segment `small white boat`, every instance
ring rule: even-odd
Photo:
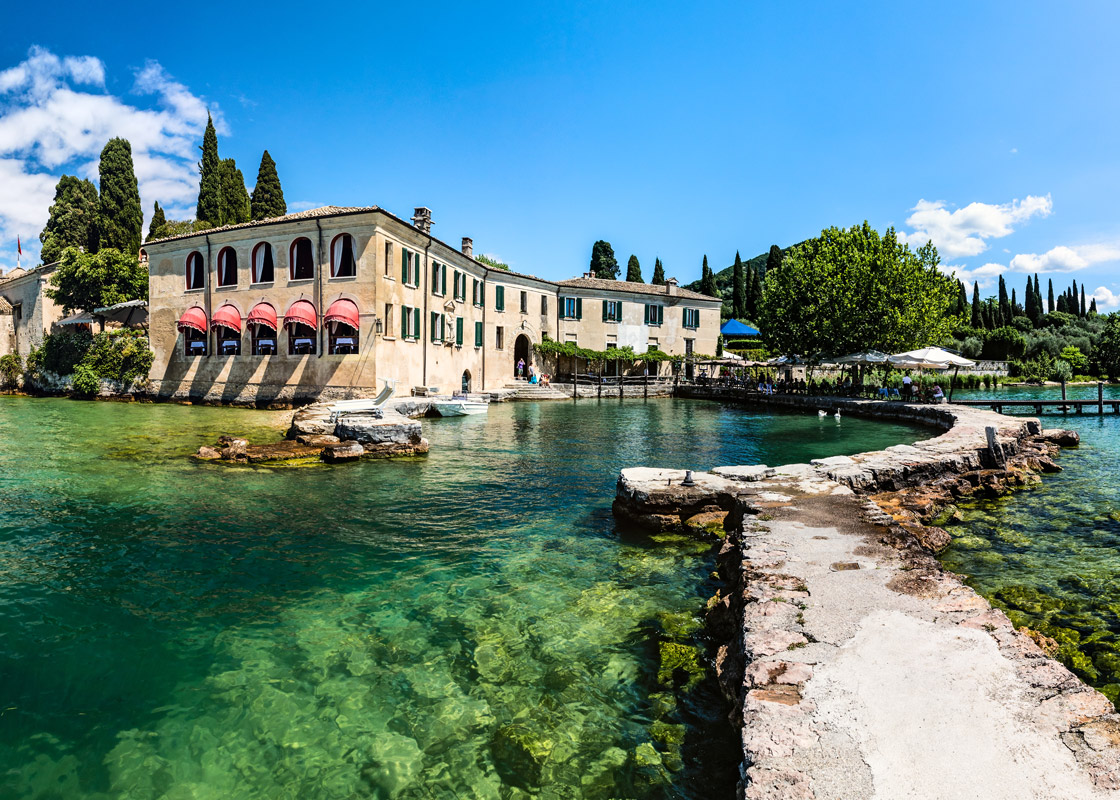
[[[433,406],[441,416],[447,417],[486,414],[488,410],[489,403],[484,401],[461,399],[434,401]]]

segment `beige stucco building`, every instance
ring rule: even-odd
[[[28,270],[16,269],[0,277],[0,356],[16,352],[23,360],[34,349],[42,344],[43,339],[62,316],[62,310],[44,293],[48,280],[57,265],[51,264]]]
[[[582,278],[558,283],[487,266],[473,258],[470,238],[457,249],[431,236],[431,211],[418,207],[411,224],[379,208],[326,208],[147,243],[141,252],[150,272],[149,330],[155,358],[151,374],[153,390],[161,396],[262,405],[365,393],[392,379],[402,395],[419,386],[444,392],[493,390],[513,383],[517,362],[535,363],[533,346],[545,337],[598,350],[629,345],[639,354],[651,346],[672,354],[713,353],[718,333],[720,301],[677,288]]]

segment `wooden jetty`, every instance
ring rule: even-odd
[[[1071,400],[1066,398],[1066,386],[1062,384],[1062,398],[1053,400],[1041,399],[1027,399],[1019,400],[994,398],[978,400],[955,400],[953,404],[976,407],[985,407],[1002,414],[1005,408],[1011,409],[1020,408],[1032,408],[1036,414],[1041,415],[1046,408],[1052,408],[1057,412],[1067,413],[1072,410],[1079,414],[1087,412],[1103,415],[1107,406],[1113,413],[1120,414],[1120,399],[1105,399],[1103,395],[1103,384],[1098,383],[1097,399],[1077,399]]]

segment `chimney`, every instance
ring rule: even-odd
[[[473,258],[473,240],[468,237],[462,237],[462,242],[461,249],[462,253],[468,257]]]
[[[412,219],[413,224],[424,233],[430,233],[432,222],[432,218],[431,209],[424,207],[416,207]]]
[[[677,296],[678,282],[676,278],[672,277],[667,280],[666,285],[666,289],[667,295],[672,296]]]
[[[596,275],[593,271],[589,271],[582,274],[583,279],[595,279]]]

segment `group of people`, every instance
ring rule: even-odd
[[[524,358],[520,358],[516,365],[516,372],[517,378],[528,377],[529,384],[538,384],[544,386],[550,386],[550,376],[547,374],[538,374],[532,364],[526,364]],[[527,369],[527,377],[526,375],[526,367]]]
[[[763,395],[790,394],[840,396],[856,397],[881,395],[885,392],[876,386],[853,382],[852,376],[848,376],[841,380],[831,381],[827,378],[819,381],[808,381],[789,377],[776,380],[765,371],[753,374],[745,370],[729,370],[724,368],[717,379],[720,383],[754,389]],[[927,402],[940,403],[945,402],[945,395],[939,383],[927,388],[918,386],[910,375],[904,375],[900,390],[887,392],[888,397],[892,394],[907,402]]]

